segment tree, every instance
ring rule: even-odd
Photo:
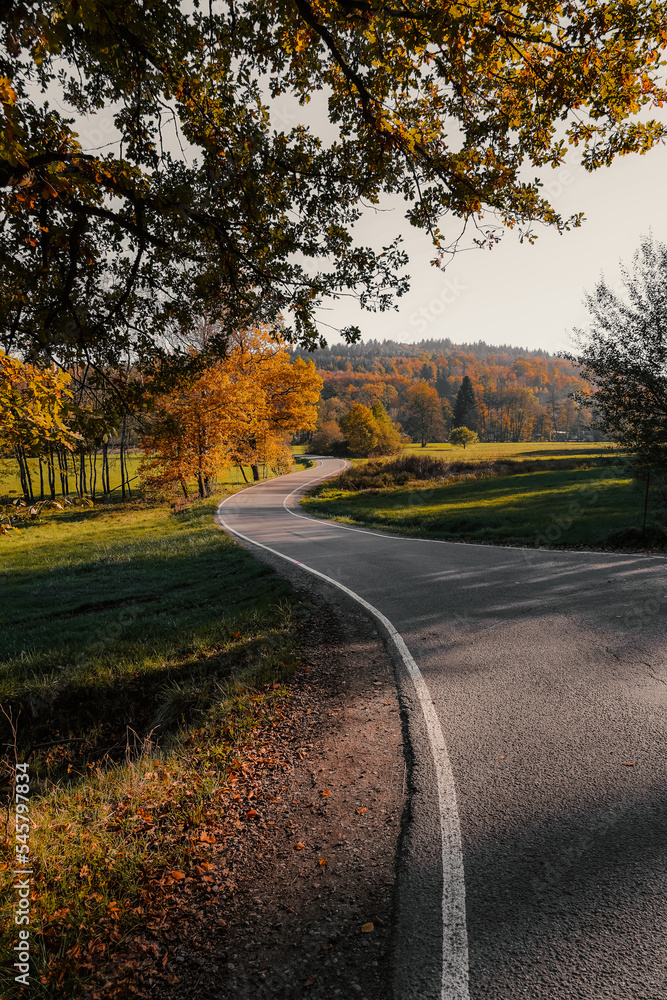
[[[153,358],[168,349],[169,338],[202,314],[219,323],[218,352],[231,331],[286,314],[302,344],[318,342],[317,312],[325,297],[354,293],[365,308],[384,309],[406,288],[399,240],[377,250],[353,244],[352,231],[363,203],[377,204],[385,194],[405,197],[409,222],[429,232],[440,264],[457,245],[461,225],[476,228],[478,243],[492,246],[500,230],[479,220],[485,212],[531,241],[538,221],[562,231],[581,222],[579,215],[563,219],[525,170],[560,165],[570,144],[578,147],[587,170],[608,164],[618,153],[644,152],[667,134],[667,127],[636,114],[665,100],[659,54],[665,49],[667,10],[653,0],[588,0],[498,7],[480,3],[393,6],[376,0],[315,4],[310,1],[179,4],[172,0],[44,0],[40,3],[9,0],[3,13],[0,55],[0,184],[3,224],[0,230],[0,338],[7,352],[111,367],[120,360]],[[298,119],[298,106],[320,90],[328,101],[330,141]],[[452,229],[442,222],[447,213],[460,221]],[[353,341],[360,331],[350,327],[344,334]]]
[[[251,465],[254,479],[259,479],[259,462],[284,468],[290,464],[291,456],[284,440],[286,433],[315,427],[318,401],[322,382],[312,363],[298,358],[292,363],[279,338],[262,328],[237,334],[226,359],[209,363],[187,375],[181,374],[170,393],[158,392],[152,400],[153,418],[144,430],[143,447],[147,457],[141,466],[145,481],[161,486],[179,483],[186,497],[189,480],[196,479],[199,497],[210,495],[211,479],[231,465]]]
[[[38,456],[41,482],[41,496],[44,496],[43,470],[41,455],[48,452],[48,478],[53,484],[50,496],[55,497],[54,445],[71,451],[78,438],[67,422],[67,405],[73,397],[69,389],[70,375],[50,367],[41,367],[24,363],[0,351],[0,449],[11,450],[18,462],[21,485],[26,499],[33,500],[35,494],[28,459],[32,454]]]
[[[592,384],[589,392],[581,390],[573,393],[575,399],[594,408],[597,426],[609,434],[633,456],[636,466],[643,470],[656,469],[667,475],[667,246],[649,237],[644,237],[634,257],[632,271],[623,268],[622,290],[614,291],[602,277],[593,291],[585,297],[591,320],[586,331],[577,330],[581,353],[572,357],[581,367],[581,376]]]
[[[403,443],[409,439],[403,437],[400,426],[392,421],[382,403],[377,402],[373,406],[371,411],[376,425],[377,444],[374,450],[377,455],[393,455],[400,451]]]
[[[473,387],[470,378],[466,375],[463,379],[456,398],[453,415],[453,427],[465,426],[475,429],[477,425],[477,403]]]
[[[429,440],[440,439],[444,438],[443,410],[436,389],[427,383],[421,381],[410,386],[407,391],[405,408],[406,414],[405,426],[409,433],[421,441],[421,446],[425,447]]]
[[[468,428],[460,425],[452,430],[450,436],[450,443],[457,447],[462,447],[465,449],[469,445],[475,444],[479,442],[479,438],[477,433]]]
[[[355,403],[348,412],[339,422],[341,430],[345,436],[348,448],[352,452],[362,456],[367,456],[375,450],[378,444],[378,430],[376,421],[370,408],[360,403]]]

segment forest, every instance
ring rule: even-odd
[[[460,345],[446,339],[402,345],[388,340],[351,344],[337,344],[311,352],[295,351],[293,355],[312,359],[323,380],[322,400],[319,407],[317,431],[306,438],[321,451],[341,450],[344,437],[339,424],[354,407],[357,419],[365,417],[360,407],[378,412],[382,409],[405,437],[423,443],[447,440],[453,428],[464,426],[477,433],[480,440],[492,442],[540,440],[602,440],[605,436],[595,428],[591,409],[575,401],[572,394],[586,395],[588,388],[575,363],[543,351],[505,346],[493,346],[482,342]]]

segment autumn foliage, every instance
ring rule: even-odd
[[[179,376],[169,394],[155,394],[149,402],[153,412],[142,442],[146,458],[141,468],[146,482],[160,486],[179,484],[186,497],[189,481],[196,480],[199,497],[209,495],[213,478],[231,466],[252,466],[254,478],[258,479],[260,463],[280,469],[289,468],[292,456],[285,437],[298,430],[309,430],[315,427],[322,380],[312,363],[299,358],[291,359],[282,342],[266,329],[259,328],[237,334],[230,344],[227,357],[199,368],[192,374]]]

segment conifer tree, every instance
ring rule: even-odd
[[[469,377],[465,375],[457,395],[454,410],[453,427],[466,427],[472,430],[476,430],[478,421],[477,410],[477,403],[473,387]]]

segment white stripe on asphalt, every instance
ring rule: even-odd
[[[423,676],[401,636],[389,619],[362,597],[332,578],[292,558],[237,531],[223,519],[219,509],[236,494],[222,500],[217,509],[218,523],[243,540],[301,568],[341,590],[371,613],[381,625],[411,680],[422,710],[435,768],[439,807],[443,880],[442,903],[443,938],[441,996],[442,1000],[469,1000],[468,978],[469,972],[465,901],[465,887],[461,835],[452,768],[442,729],[428,688]]]

